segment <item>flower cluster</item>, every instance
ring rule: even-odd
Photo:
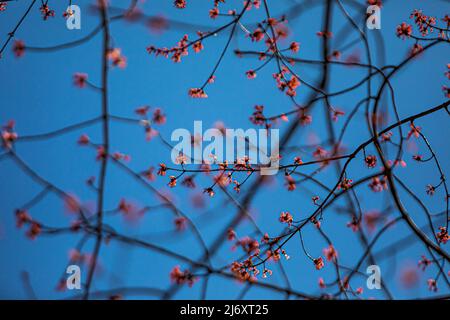
[[[170,273],[170,277],[171,281],[172,281],[178,285],[187,284],[191,288],[196,281],[198,279],[187,269],[183,271],[182,272],[180,266],[175,266]]]
[[[301,84],[300,80],[298,79],[296,75],[291,75],[289,79],[289,75],[292,73],[285,67],[283,67],[281,71],[278,73],[274,73],[272,77],[276,80],[277,86],[281,91],[285,91],[287,95],[292,97],[296,96],[296,90]]]

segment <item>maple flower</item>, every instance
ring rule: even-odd
[[[437,283],[435,279],[428,279],[427,282],[429,290],[433,292],[437,292],[438,290]]]
[[[252,278],[250,274],[246,269],[242,263],[235,261],[231,264],[230,270],[238,280],[242,282],[247,281],[252,281]]]
[[[429,183],[426,187],[426,193],[431,196],[433,196],[436,190],[436,188],[430,184]]]
[[[323,148],[321,146],[317,146],[316,150],[313,152],[313,156],[317,159],[321,159],[325,158],[328,154],[328,151],[327,151]]]
[[[214,188],[209,187],[204,189],[204,193],[206,193],[211,197],[213,197],[215,194],[214,190],[212,189]]]
[[[422,271],[426,271],[424,270],[431,264],[431,260],[427,259],[423,254],[421,257],[421,259],[418,263],[418,267],[422,269]]]
[[[332,112],[332,120],[336,122],[337,121],[338,121],[339,116],[343,116],[345,113],[344,111],[337,109],[333,109]]]
[[[174,6],[179,9],[184,9],[186,6],[186,0],[175,0],[174,2]]]
[[[397,26],[396,33],[399,38],[405,39],[405,37],[410,37],[412,33],[412,26],[404,22],[401,25]]]
[[[299,121],[302,126],[308,125],[312,123],[312,116],[310,115],[308,115],[304,113],[303,112],[300,116]]]
[[[444,227],[439,227],[439,229],[440,231],[436,234],[437,238],[440,243],[446,244],[450,239],[447,229]]]
[[[313,259],[313,262],[315,266],[316,270],[319,270],[323,268],[324,266],[323,258],[321,257],[317,257],[319,258]]]
[[[73,77],[74,83],[74,85],[80,88],[84,88],[86,85],[87,80],[88,76],[87,74],[83,73],[75,73]]]
[[[126,62],[126,57],[121,54],[121,49],[119,48],[112,48],[114,49],[109,49],[107,53],[107,58],[112,61],[113,66],[115,66],[121,68],[125,68],[127,63]]]
[[[165,176],[166,175],[167,167],[165,164],[161,163],[158,165],[160,166],[158,171],[157,174],[161,176]]]
[[[40,11],[42,15],[43,19],[43,20],[47,20],[50,17],[54,17],[55,15],[55,11],[50,9],[48,5],[46,4],[42,4],[41,8],[40,6]]]
[[[281,212],[279,219],[280,222],[288,224],[289,228],[291,226],[293,222],[293,218],[291,214],[288,212]]]
[[[148,169],[141,173],[146,179],[150,181],[154,181],[156,178],[154,174],[154,167],[151,167]]]
[[[175,217],[174,223],[177,231],[182,231],[186,229],[186,225],[187,219],[183,217],[177,217],[176,219]]]
[[[329,261],[333,260],[337,258],[337,252],[334,247],[334,246],[330,244],[328,248],[323,249],[323,252],[327,260],[328,261]]]
[[[299,165],[303,164],[303,162],[301,158],[302,157],[296,156],[294,159],[294,164]]]
[[[42,228],[40,224],[36,222],[31,222],[30,228],[27,232],[26,235],[32,240],[36,239],[37,236],[42,232]]]
[[[300,44],[297,42],[292,42],[290,45],[289,49],[294,53],[297,53],[298,52],[300,48]]]
[[[69,194],[64,197],[64,206],[67,213],[76,213],[80,211],[81,207],[80,201],[77,197],[77,196],[70,194]]]
[[[340,189],[347,190],[351,188],[353,180],[345,178],[340,182],[339,186],[338,184],[338,189]]]
[[[330,31],[320,31],[315,34],[319,37],[327,38],[331,38],[333,37],[333,33]]]
[[[146,105],[144,106],[142,106],[135,109],[135,113],[140,116],[145,117],[147,114],[150,108],[150,106]]]
[[[370,168],[374,168],[376,165],[377,161],[377,157],[374,155],[368,155],[367,157],[366,155],[365,162],[369,169]]]
[[[201,41],[198,41],[193,44],[193,49],[195,53],[197,53],[204,49],[204,47]]]
[[[409,56],[416,56],[423,52],[423,46],[417,43],[415,43],[410,50],[409,54],[411,55]]]
[[[230,241],[232,241],[236,239],[236,232],[231,228],[230,227],[227,231],[227,239]]]
[[[211,19],[216,19],[218,17],[219,13],[219,11],[217,7],[212,8],[214,9],[209,10],[209,15]]]
[[[207,98],[208,96],[202,88],[192,88],[188,90],[188,95],[193,98]]]
[[[15,141],[17,140],[18,136],[18,134],[17,133],[13,131],[13,127],[6,127],[1,133],[2,141],[5,148],[10,149]]]
[[[351,228],[353,232],[355,232],[359,230],[359,221],[354,217],[351,221],[347,223],[347,227]]]
[[[260,250],[259,242],[256,240],[247,236],[237,241],[235,247],[238,246],[240,246],[247,254],[252,255],[252,254],[257,255],[259,254]]]
[[[252,79],[256,78],[257,75],[255,71],[251,70],[247,70],[249,71],[246,71],[246,75],[248,79]]]
[[[16,57],[22,57],[24,55],[25,51],[25,45],[23,41],[21,40],[16,40],[14,43],[13,47],[12,49]]]
[[[80,145],[84,146],[89,144],[90,143],[90,139],[88,135],[84,134],[82,134],[79,138],[77,142]]]
[[[181,184],[189,188],[195,188],[196,186],[195,182],[194,181],[194,175],[190,175],[192,176],[188,176],[184,178]]]
[[[288,191],[292,191],[296,189],[296,183],[294,179],[289,175],[286,175],[285,177],[286,181],[285,185],[287,185]]]
[[[32,221],[32,219],[31,217],[26,210],[21,210],[19,209],[15,211],[16,223],[17,228],[21,228],[24,224]]]
[[[166,116],[163,114],[161,109],[158,108],[154,110],[152,121],[157,124],[161,125],[165,123],[166,121]]]
[[[450,87],[444,86],[442,87],[442,91],[443,91],[445,96],[448,98],[450,98]]]
[[[132,212],[134,208],[133,204],[127,201],[125,200],[127,199],[122,198],[119,203],[118,208],[119,211],[125,214],[128,214]]]
[[[107,156],[104,146],[99,146],[98,145],[97,150],[96,160],[99,161],[106,158]]]
[[[376,177],[372,178],[372,180],[369,186],[373,192],[380,192],[384,190],[387,190],[388,186],[387,181],[385,176],[381,177],[383,178]]]
[[[168,186],[172,188],[176,186],[177,182],[177,178],[174,176],[170,176],[169,178],[170,180],[168,184]]]
[[[364,222],[369,232],[373,232],[375,230],[377,223],[381,221],[383,217],[382,216],[378,211],[371,211],[373,212],[369,212],[365,213],[364,218]]]
[[[413,136],[417,138],[421,135],[420,134],[421,127],[416,127],[412,121],[410,124],[410,126],[411,128],[407,136],[407,140],[408,139],[412,136],[415,135]]]
[[[326,286],[323,278],[320,277],[318,281],[319,287],[322,289],[326,288]]]
[[[170,280],[179,285],[186,284],[186,282],[190,288],[195,283],[196,279],[192,273],[188,270],[181,271],[181,270],[180,266],[175,266],[170,273]]]
[[[251,33],[250,37],[252,40],[257,42],[262,40],[263,39],[265,35],[263,31],[259,28],[258,28],[252,33]]]

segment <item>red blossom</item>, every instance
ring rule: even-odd
[[[232,241],[236,239],[236,232],[232,229],[231,228],[227,230],[227,239],[230,241]]]
[[[73,77],[74,83],[74,85],[80,88],[84,88],[86,86],[88,75],[84,73],[75,73]]]
[[[290,45],[289,49],[294,53],[297,53],[298,52],[300,48],[300,44],[297,42],[292,42]]]
[[[368,168],[374,168],[376,165],[377,161],[377,157],[374,155],[368,155],[367,157],[366,155],[365,162]]]
[[[435,279],[428,279],[427,282],[429,290],[433,292],[437,292],[438,291],[437,282]]]
[[[257,42],[262,40],[263,39],[265,35],[263,31],[259,28],[257,28],[250,36],[250,37],[252,40]]]
[[[16,57],[22,57],[24,55],[25,51],[25,45],[23,41],[21,40],[16,40],[14,43],[13,47],[13,51]]]
[[[340,182],[339,186],[338,184],[338,189],[348,190],[349,189],[353,186],[352,185],[353,180],[345,178]]]
[[[445,244],[450,240],[450,237],[446,228],[441,226],[439,229],[440,230],[436,235],[439,242]]]
[[[332,112],[332,120],[336,122],[338,120],[339,116],[343,116],[345,113],[344,111],[337,109],[333,109]]]
[[[107,57],[112,63],[112,65],[121,68],[125,68],[127,64],[127,62],[126,57],[122,55],[121,50],[120,48],[112,48],[114,49],[109,49],[107,53]]]
[[[188,284],[189,287],[192,287],[196,280],[196,279],[192,273],[188,270],[181,271],[181,270],[180,266],[175,266],[170,273],[170,277],[171,281],[172,281],[178,285]]]
[[[320,288],[322,289],[326,288],[326,286],[323,278],[319,278],[318,283]]]
[[[182,231],[186,229],[187,219],[183,217],[177,217],[176,219],[175,217],[174,224],[177,231]]]
[[[289,228],[291,226],[293,222],[293,218],[291,214],[288,212],[281,212],[279,219],[280,222],[288,224]]]
[[[338,255],[336,250],[335,250],[334,246],[330,244],[328,248],[323,249],[323,253],[325,256],[327,260],[327,261],[331,261],[336,259]]]
[[[165,164],[161,163],[160,165],[159,163],[159,168],[157,174],[161,176],[165,176],[166,175],[167,167]]]
[[[174,6],[179,9],[184,9],[186,6],[186,0],[175,0],[174,2]]]
[[[198,41],[194,43],[192,47],[193,47],[194,52],[197,53],[204,49],[204,47],[201,41]]]
[[[387,190],[388,187],[386,177],[384,176],[382,177],[374,177],[369,185],[372,191],[376,192],[380,192],[384,190]]]
[[[421,259],[418,263],[418,267],[422,269],[422,271],[426,271],[424,270],[432,263],[431,260],[427,259],[423,254],[421,257]]]
[[[80,145],[85,146],[83,145],[88,145],[90,143],[90,139],[88,135],[84,134],[82,134],[79,138],[77,142]]]
[[[412,26],[404,22],[401,25],[397,26],[396,32],[397,36],[403,39],[406,37],[410,37],[412,33]]]
[[[189,96],[193,98],[206,98],[208,97],[204,90],[201,88],[190,88],[188,92]]]
[[[177,182],[177,178],[174,176],[170,176],[169,179],[170,180],[168,184],[168,186],[172,188],[176,186]]]
[[[411,128],[407,136],[407,139],[414,135],[414,137],[418,138],[420,135],[420,133],[421,127],[419,127],[415,126],[413,122],[410,123],[410,128]]]
[[[296,183],[294,179],[289,175],[286,175],[285,177],[286,181],[285,185],[287,186],[288,190],[288,191],[292,191],[296,189]]]
[[[18,134],[13,130],[14,128],[10,126],[6,126],[4,130],[1,133],[1,134],[3,145],[5,148],[10,149],[15,141],[18,139]]]
[[[316,270],[319,270],[323,268],[324,266],[324,262],[322,257],[317,257],[319,258],[313,259],[313,262],[315,266]]]
[[[166,121],[166,117],[163,113],[161,109],[157,108],[154,112],[152,121],[157,124],[161,125],[165,123]]]
[[[15,214],[16,218],[16,224],[17,228],[21,228],[23,225],[32,221],[32,219],[31,217],[26,210],[16,210]]]
[[[211,19],[216,19],[218,17],[219,13],[219,11],[217,7],[215,7],[209,11],[209,15]]]
[[[36,238],[40,233],[41,235],[42,229],[42,225],[37,222],[32,221],[30,225],[30,227],[26,234],[28,238],[29,237],[32,240],[36,239]]]
[[[46,4],[42,4],[42,7],[41,5],[40,9],[42,16],[43,20],[47,20],[50,17],[54,17],[55,15],[55,11],[50,9],[48,5]]]
[[[251,70],[248,70],[246,73],[246,75],[248,79],[252,79],[256,78],[257,75],[255,71]]]

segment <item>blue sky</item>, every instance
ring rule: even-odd
[[[172,47],[186,32],[193,40],[196,28],[184,31],[174,27],[161,34],[151,32],[145,24],[117,21],[110,24],[113,42],[127,58],[127,68],[111,70],[109,92],[111,114],[133,118],[135,108],[144,105],[163,108],[168,123],[157,128],[167,139],[175,128],[193,129],[193,120],[202,120],[204,128],[213,126],[216,121],[223,121],[229,128],[249,128],[253,126],[248,119],[255,105],[264,104],[267,116],[293,110],[292,101],[276,88],[272,75],[277,69],[273,62],[259,72],[256,80],[247,80],[244,72],[260,65],[256,58],[236,58],[232,49],[261,50],[262,44],[255,45],[240,32],[216,73],[216,82],[207,87],[208,99],[192,99],[187,96],[188,88],[200,86],[209,75],[227,39],[226,35],[219,35],[203,42],[205,49],[197,55],[192,52],[178,65],[165,58],[149,56],[145,49],[149,45]],[[56,52],[27,52],[20,60],[14,57],[9,46],[0,62],[1,86],[0,124],[14,118],[19,136],[50,131],[99,116],[101,108],[101,96],[94,90],[74,88],[71,78],[75,72],[87,73],[91,82],[99,85],[101,76],[101,34],[80,46]],[[71,292],[56,292],[55,287],[66,266],[69,249],[76,247],[81,235],[42,236],[32,242],[15,225],[14,212],[42,189],[21,171],[11,160],[0,161],[0,257],[0,298],[27,298],[19,274],[27,270],[38,298],[58,299],[72,296]],[[85,185],[85,180],[98,172],[99,163],[95,161],[95,150],[79,147],[76,142],[81,133],[86,133],[95,141],[101,141],[101,126],[93,126],[44,141],[17,143],[16,152],[41,175],[65,191],[75,194],[87,205],[96,203],[96,194]],[[151,252],[113,242],[102,247],[100,261],[103,270],[94,281],[93,290],[127,286],[146,286],[164,289],[170,285],[169,271],[180,262]],[[392,81],[401,119],[446,101],[441,89],[449,81],[444,75],[450,51],[447,45],[438,45],[398,74]],[[422,8],[426,14],[441,17],[450,7],[445,1],[392,1],[384,1],[381,30],[368,31],[376,66],[397,64],[404,59],[413,41],[397,39],[395,27],[403,21],[409,21],[409,13],[416,8]],[[313,184],[300,185],[294,192],[285,191],[283,176],[279,176],[253,199],[251,211],[260,227],[271,235],[283,231],[278,219],[280,211],[289,211],[298,219],[308,216],[314,208],[310,200],[311,195],[327,196]],[[66,6],[50,0],[49,5],[56,10],[56,17],[43,22],[36,6],[17,32],[16,37],[32,47],[50,46],[82,38],[97,26],[99,19],[88,10],[92,1],[76,1],[82,10],[82,30],[67,30],[61,15]],[[121,217],[108,218],[107,223],[124,233],[154,242],[190,257],[198,257],[203,253],[189,233],[173,234],[173,214],[166,209],[149,212],[135,225],[124,222]],[[170,191],[175,201],[198,226],[207,243],[211,243],[237,211],[230,202],[223,207],[224,194],[206,200],[206,208],[200,210],[193,207],[189,199],[211,183],[209,178],[201,177],[194,191],[179,187]],[[111,127],[111,149],[132,155],[130,167],[137,172],[170,160],[170,151],[156,139],[147,143],[141,126],[112,122]],[[425,280],[435,275],[435,268],[420,274],[420,285],[412,289],[403,288],[399,279],[404,266],[414,266],[426,250],[416,243],[380,263],[384,280],[396,298],[424,297],[429,295]],[[286,247],[291,259],[283,264],[294,288],[313,294],[319,293],[317,278],[334,279],[332,264],[317,272],[302,251],[298,241],[294,238]],[[162,15],[173,20],[208,26],[210,30],[226,22],[226,16],[212,21],[207,14],[212,2],[190,0],[185,10],[175,10],[171,1],[149,0],[139,6],[148,15]],[[320,59],[320,40],[315,33],[321,29],[322,6],[317,5],[289,22],[291,33],[284,46],[295,40],[302,43],[298,58]],[[105,208],[114,209],[122,197],[143,206],[158,204],[157,198],[117,168],[109,166]],[[323,227],[336,246],[342,264],[351,265],[362,252],[359,242],[346,226],[348,219],[332,207],[326,211]],[[433,212],[443,211],[442,192],[431,198],[425,194],[425,184],[437,182],[438,176],[434,165],[413,163],[407,150],[405,157],[407,168],[398,170],[398,174],[421,198]],[[448,170],[448,119],[440,112],[418,122],[443,161],[444,171]],[[50,194],[29,213],[34,217],[52,226],[67,226],[74,217],[65,212],[62,200]],[[306,144],[312,139],[326,140],[326,125],[323,119],[323,106],[319,103],[313,111],[314,124],[298,131],[291,144]],[[342,89],[363,78],[366,71],[355,68],[331,67],[330,91]],[[212,276],[207,298],[232,299],[238,297],[242,284]],[[30,1],[19,1],[9,4],[5,12],[0,13],[1,42],[6,39],[6,33],[14,27]],[[368,138],[363,112],[358,112],[344,140],[349,151]],[[357,189],[364,211],[384,209],[385,194],[375,195],[364,185]],[[348,113],[366,93],[363,87],[346,95],[331,99],[331,104]],[[326,245],[311,226],[304,229],[305,244],[313,255],[320,255]],[[398,224],[373,248],[375,252],[408,234],[405,224]],[[298,64],[294,68],[307,82],[314,83],[320,78],[320,68]],[[216,267],[230,262],[237,254],[230,251],[231,244],[226,242],[213,260]],[[406,196],[403,201],[418,225],[426,223],[423,212]],[[280,299],[284,296],[254,287],[245,297]],[[198,299],[201,286],[198,282],[193,288],[184,288],[174,297]],[[269,2],[273,16],[278,16],[296,1]],[[250,10],[241,23],[250,25],[264,18],[264,11]],[[334,185],[337,176],[331,166],[318,176],[326,185]],[[353,176],[361,177],[370,173],[365,169],[361,160],[352,164],[350,171]],[[343,26],[343,17],[336,6],[332,29],[336,35]],[[271,265],[274,273],[268,282],[284,285],[279,269]],[[151,184],[167,193],[167,177],[159,177]],[[375,41],[375,32],[384,39],[385,58],[377,54],[380,43]],[[250,232],[251,226],[244,221],[236,231],[242,236]],[[343,52],[344,58],[353,53],[364,53],[359,44]],[[309,92],[303,85],[298,90],[298,101],[304,102]],[[357,38],[357,34],[347,26],[343,34],[348,33],[346,43]],[[352,287],[365,286],[365,278],[354,277]],[[363,297],[383,297],[380,292],[365,290]],[[241,7],[241,1],[230,1],[224,8]],[[84,252],[92,252],[94,240],[90,239],[84,248]],[[114,6],[123,7],[127,2],[110,0]],[[393,122],[392,107],[388,102],[389,123]],[[439,294],[450,293],[442,282]],[[335,125],[337,131],[343,126],[341,121]],[[288,124],[280,124],[280,130],[286,129]],[[311,154],[305,153],[301,157],[311,158]],[[248,191],[244,188],[238,200]],[[305,167],[305,173],[313,171]]]

